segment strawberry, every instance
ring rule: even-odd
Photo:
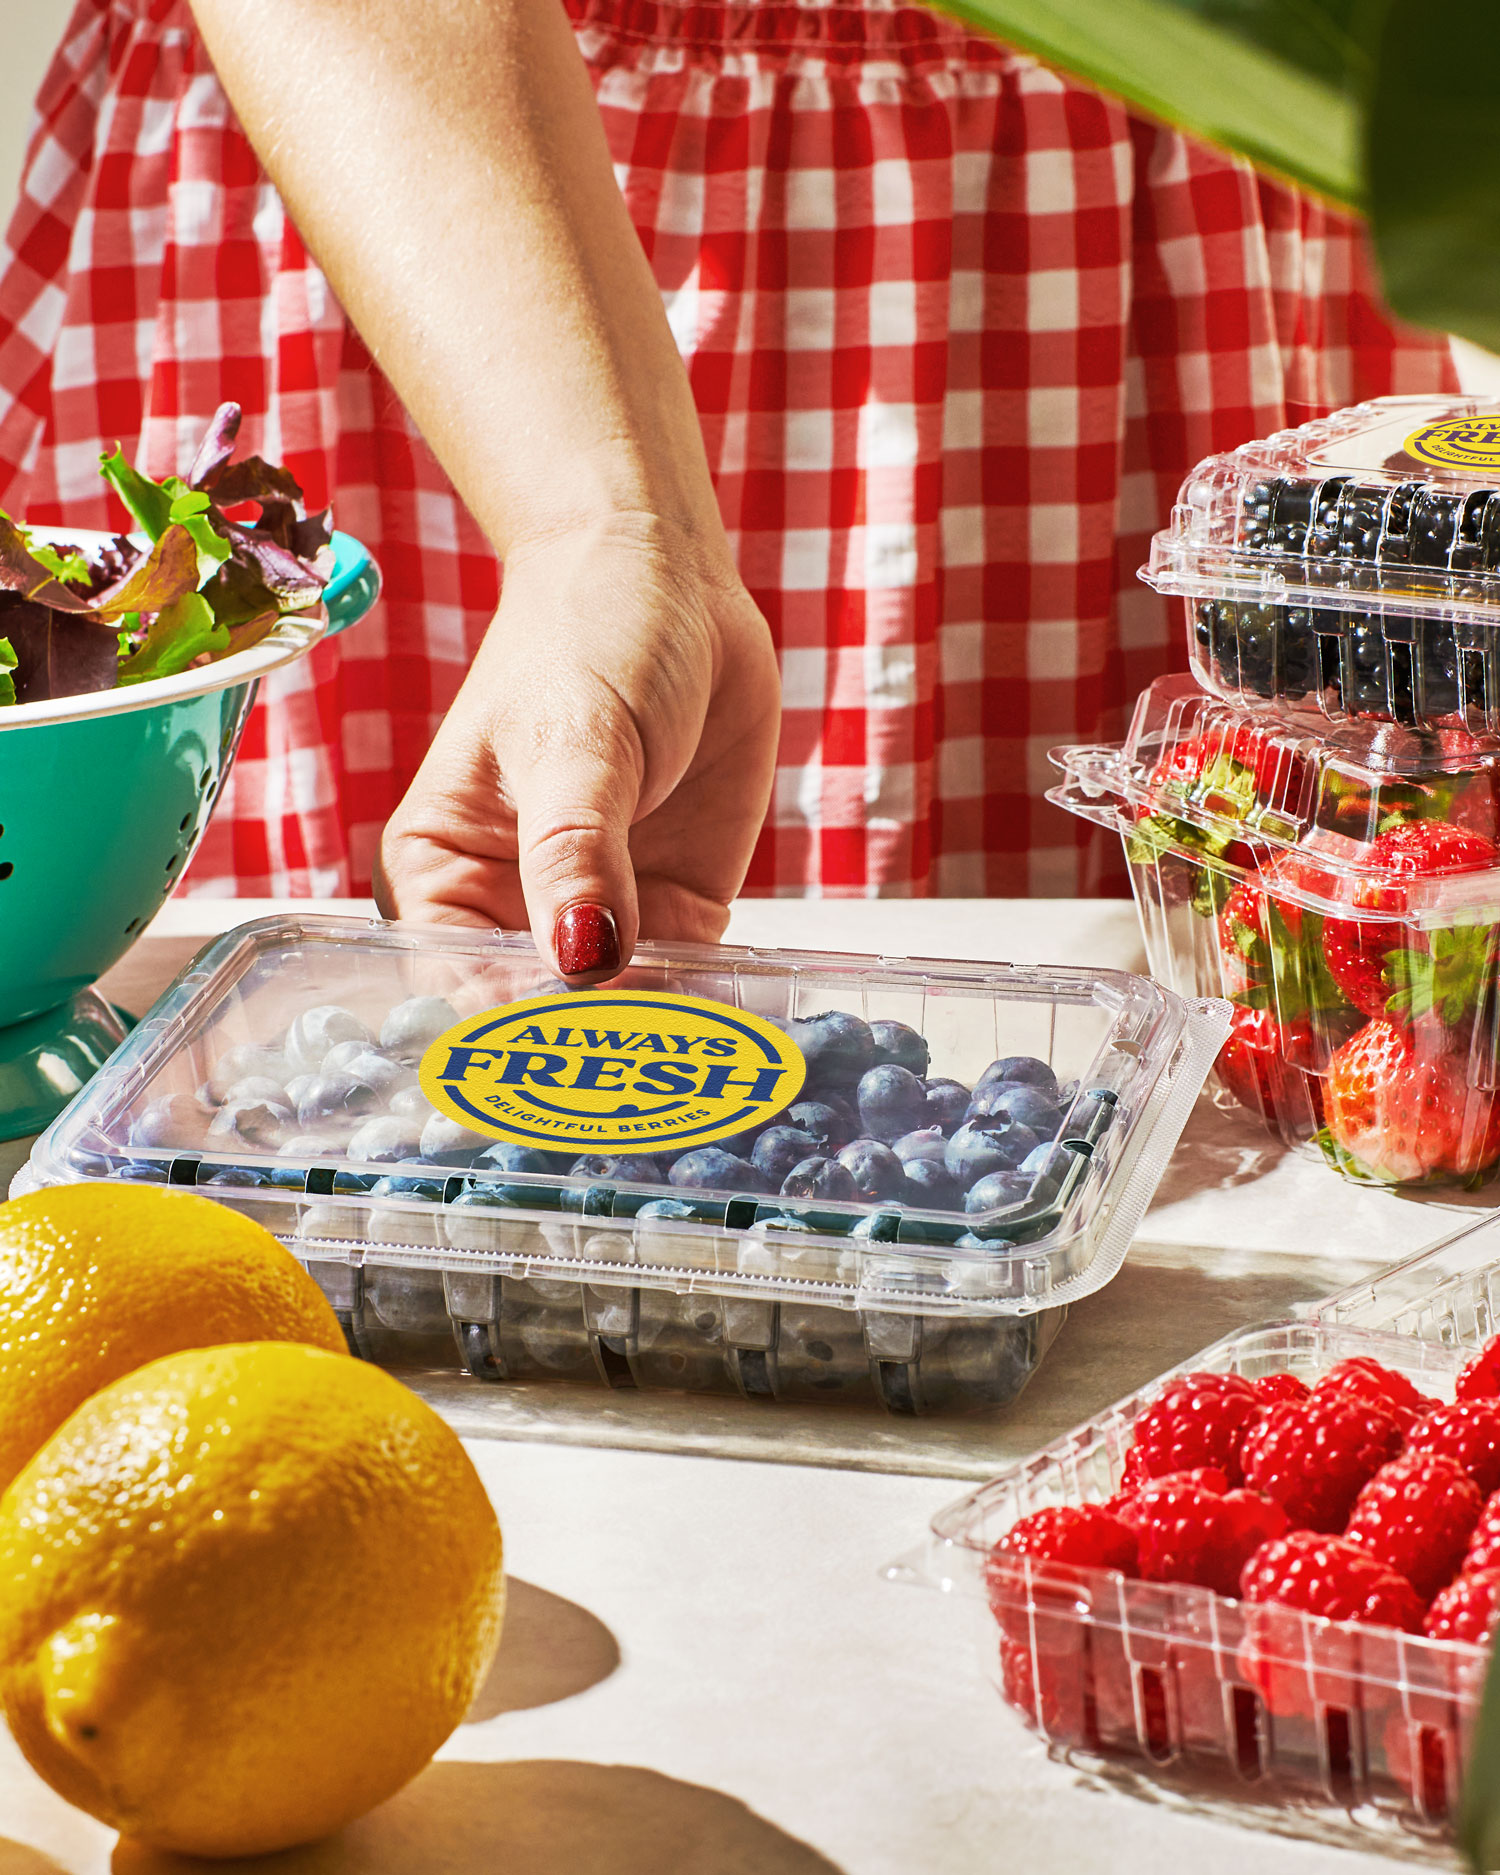
[[[1402,1023],[1436,1022],[1453,1028],[1475,1012],[1495,974],[1494,927],[1481,923],[1421,932],[1399,921],[1408,904],[1407,881],[1487,869],[1500,861],[1500,849],[1485,835],[1432,820],[1413,820],[1390,825],[1369,844],[1361,863],[1372,876],[1356,890],[1355,901],[1362,910],[1387,913],[1385,917],[1324,920],[1322,942],[1327,970],[1351,1003],[1371,1017],[1388,1016]]]
[[[1271,1010],[1239,1006],[1234,1007],[1230,1032],[1215,1063],[1218,1081],[1240,1104],[1259,1115],[1273,1130],[1284,1124],[1305,1135],[1309,1120],[1314,1131],[1323,1123],[1321,1080],[1290,1064],[1290,1058],[1305,1057],[1316,1047],[1310,1022],[1304,1016],[1289,1024],[1281,1024]]]
[[[1469,1087],[1462,1062],[1431,1050],[1421,1038],[1410,1037],[1391,1020],[1372,1020],[1334,1054],[1323,1085],[1327,1135],[1339,1163],[1353,1176],[1404,1185],[1432,1178],[1469,1179],[1489,1169],[1500,1157],[1500,1100],[1492,1093]]]

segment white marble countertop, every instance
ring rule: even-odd
[[[883,1581],[880,1568],[919,1539],[929,1516],[972,1478],[1038,1445],[1217,1335],[1285,1311],[1448,1233],[1471,1207],[1412,1203],[1351,1187],[1322,1166],[1285,1154],[1206,1105],[1198,1111],[1122,1276],[1073,1312],[1053,1352],[1019,1405],[997,1422],[903,1423],[874,1416],[558,1387],[505,1389],[433,1380],[422,1387],[458,1424],[500,1511],[517,1588],[502,1656],[473,1716],[410,1790],[329,1845],[241,1868],[274,1875],[784,1875],[985,1875],[1009,1867],[1053,1875],[1155,1875],[1163,1863],[1256,1875],[1267,1866],[1264,1837],[1092,1787],[1051,1760],[981,1678],[964,1609],[945,1597]],[[736,908],[732,940],[858,951],[1142,967],[1133,909],[1117,903],[756,902]],[[0,1875],[163,1875],[190,1865],[114,1856],[114,1836],[53,1797],[0,1736]],[[200,899],[170,905],[107,987],[138,1011],[207,935],[277,907]],[[1275,1867],[1292,1875],[1364,1875],[1384,1858],[1278,1840]],[[358,1614],[357,1584],[329,1618]]]

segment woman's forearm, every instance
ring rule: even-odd
[[[590,86],[559,0],[247,0],[193,0],[196,19],[228,95],[289,211],[358,329],[467,503],[500,552],[606,513],[645,512],[696,535],[716,536],[717,518],[689,388],[649,269],[616,187]]]

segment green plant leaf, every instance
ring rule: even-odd
[[[1359,207],[1366,197],[1362,161],[1362,101],[1370,81],[1370,55],[1380,11],[1380,0],[938,0],[941,9],[1095,85],[1158,118],[1257,162],[1339,204]]]
[[[1379,33],[1366,133],[1366,160],[1375,245],[1387,297],[1395,310],[1420,325],[1453,331],[1492,349],[1500,349],[1500,126],[1495,75],[1500,68],[1500,6],[1485,0],[1390,0]]]
[[[10,673],[17,667],[18,659],[13,647],[7,638],[0,637],[0,707],[15,704],[17,700],[14,681]]]
[[[1500,1866],[1500,1776],[1494,1775],[1500,1766],[1500,1672],[1497,1668],[1500,1650],[1492,1647],[1473,1736],[1470,1754],[1460,1793],[1457,1831],[1460,1848],[1477,1875]]]
[[[31,539],[30,546],[31,556],[60,582],[87,585],[91,582],[91,571],[86,557],[79,551],[64,555],[48,544]]]
[[[100,456],[100,472],[121,499],[139,526],[153,542],[157,541],[169,526],[172,498],[166,487],[150,480],[126,460],[118,447],[114,453]]]
[[[121,686],[177,674],[187,669],[200,655],[221,653],[229,648],[230,632],[216,621],[208,604],[199,592],[191,592],[175,599],[161,609],[151,621],[144,639],[130,656],[120,664],[117,682]]]

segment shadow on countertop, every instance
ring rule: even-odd
[[[500,1646],[490,1670],[463,1723],[476,1725],[505,1713],[549,1705],[580,1694],[609,1677],[621,1663],[618,1642],[608,1628],[587,1609],[524,1580],[507,1578],[506,1610]]]
[[[842,1874],[826,1857],[724,1793],[633,1766],[538,1760],[481,1764],[444,1762],[431,1766],[412,1785],[365,1818],[323,1843],[230,1864],[164,1854],[121,1841],[111,1863],[113,1875],[289,1875],[602,1875],[835,1875]],[[52,1865],[38,1862],[35,1872],[20,1864],[16,1875],[53,1875]]]

